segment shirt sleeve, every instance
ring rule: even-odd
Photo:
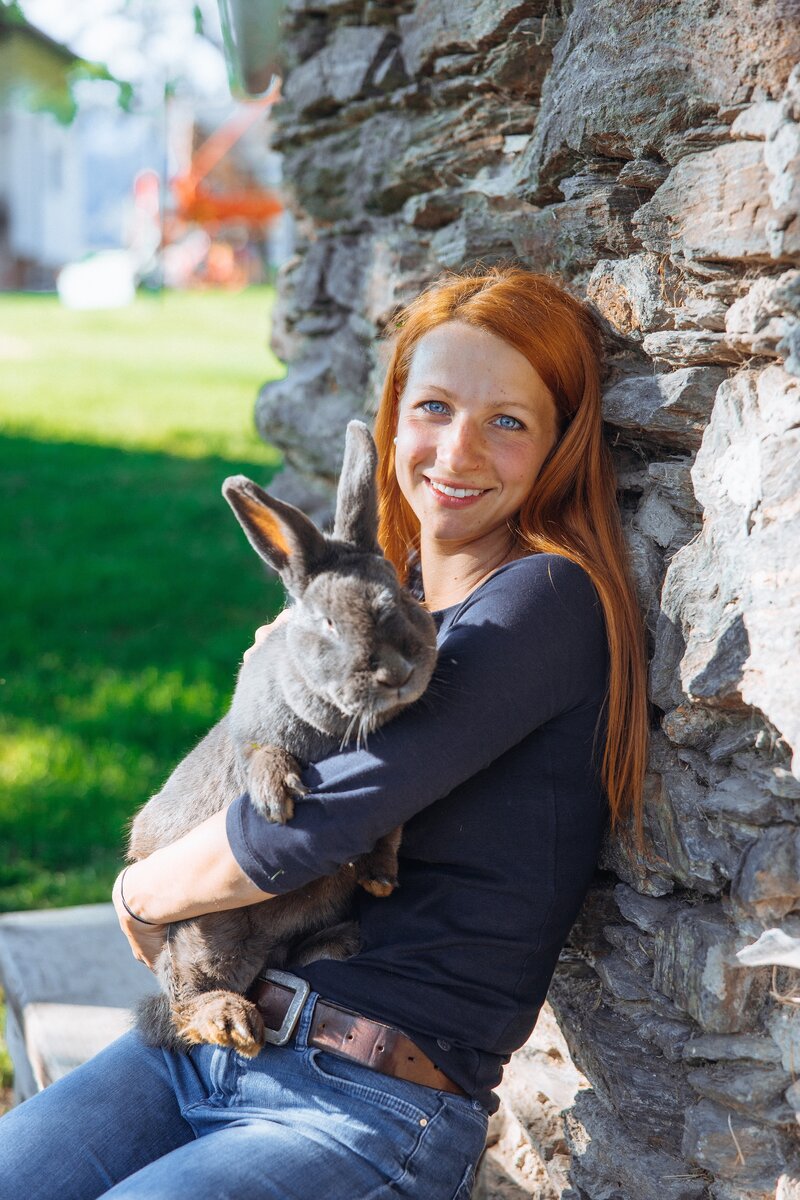
[[[308,766],[302,775],[310,793],[297,802],[292,821],[284,825],[270,823],[255,810],[246,794],[233,801],[227,814],[227,833],[234,858],[261,890],[281,895],[328,874],[371,849],[379,838],[452,791],[548,721],[571,709],[602,700],[607,683],[608,653],[601,603],[587,572],[561,555],[534,555],[504,566],[466,599],[441,637],[436,670],[423,697],[370,735],[364,748],[346,748]]]

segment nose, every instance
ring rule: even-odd
[[[474,470],[481,465],[482,457],[482,438],[479,430],[466,414],[459,414],[442,432],[442,437],[438,449],[438,458],[456,477]]]
[[[386,649],[377,658],[373,659],[374,667],[374,677],[377,683],[383,686],[391,688],[401,688],[410,678],[413,672],[413,664],[398,652]]]

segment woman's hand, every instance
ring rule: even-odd
[[[290,614],[290,609],[283,609],[271,622],[260,627],[256,630],[254,644],[245,651],[243,657],[244,662],[264,640],[274,628],[289,618]]]
[[[113,888],[112,899],[120,926],[131,947],[134,957],[152,969],[167,940],[169,925],[206,914],[248,906],[272,898],[273,894],[260,890],[240,867],[230,848],[226,829],[227,805],[181,837],[129,866],[118,876]],[[124,904],[122,893],[122,874],[124,881]]]
[[[115,881],[112,893],[112,899],[121,929],[129,943],[134,957],[153,970],[159,954],[166,943],[168,924],[155,924],[145,923],[131,916],[122,901],[122,871]],[[126,880],[126,898],[129,904],[128,889],[130,874]]]

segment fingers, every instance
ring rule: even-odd
[[[156,961],[160,952],[163,947],[163,943],[157,947],[150,947],[144,949],[129,938],[129,942],[134,959],[145,966],[152,971],[156,971]]]
[[[266,625],[258,628],[255,633],[254,642],[252,646],[245,650],[243,657],[243,661],[246,661],[254,652],[257,647],[261,644],[268,634],[270,626]]]
[[[253,645],[246,650],[243,655],[243,661],[246,661],[276,626],[283,623],[289,617],[289,610],[285,609],[278,614],[270,623],[260,626],[255,632]]]
[[[146,926],[132,918],[123,903],[121,893],[121,872],[115,882],[112,892],[112,900],[122,932],[128,942],[133,958],[152,971],[156,971],[156,963],[167,941],[168,925],[154,925]]]

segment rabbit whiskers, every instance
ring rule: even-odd
[[[371,711],[366,712],[357,712],[352,715],[340,743],[339,750],[342,751],[350,743],[354,730],[356,731],[355,748],[361,750],[366,744],[366,738],[376,727],[377,714]]]

